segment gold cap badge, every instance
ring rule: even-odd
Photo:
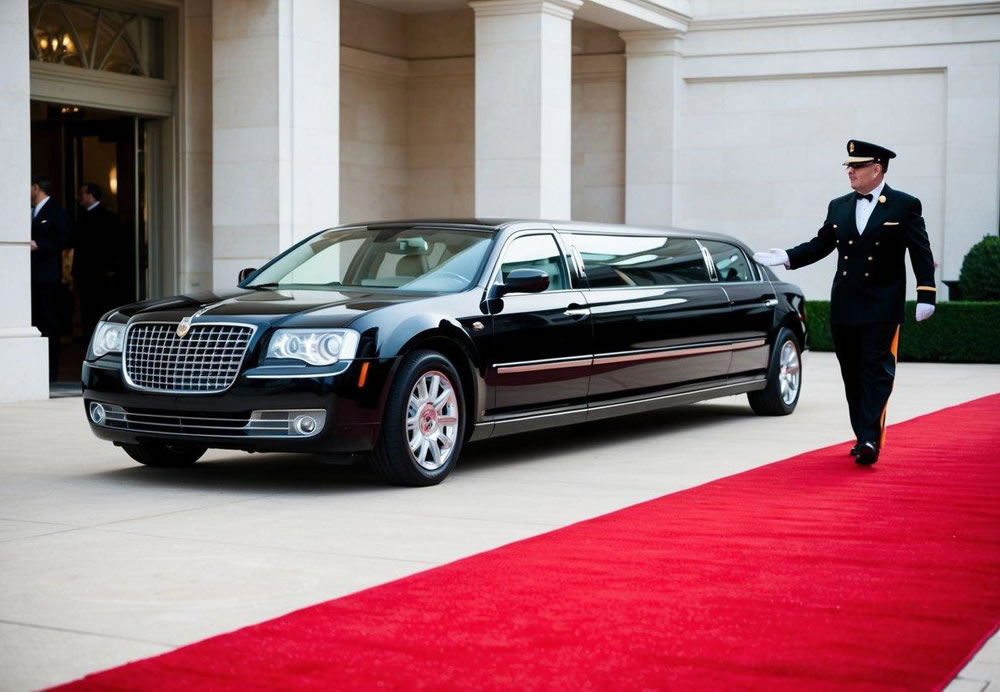
[[[855,147],[854,142],[852,141],[850,142],[849,143],[849,153],[853,154]]]
[[[877,199],[880,203],[884,203],[886,202],[886,198],[885,195],[879,195],[881,196]]]

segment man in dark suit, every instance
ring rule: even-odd
[[[96,183],[84,183],[79,189],[78,200],[82,208],[79,216],[73,243],[74,247],[73,271],[74,285],[79,296],[82,327],[85,336],[89,338],[103,313],[118,304],[122,274],[125,245],[118,216],[102,202],[103,190]]]
[[[830,201],[824,224],[813,239],[785,251],[776,248],[753,255],[762,264],[794,269],[814,263],[836,250],[839,260],[832,288],[830,314],[831,330],[844,384],[856,443],[851,451],[860,465],[875,464],[884,445],[886,407],[893,386],[900,324],[904,321],[905,289],[905,254],[908,250],[917,282],[917,322],[929,318],[935,310],[934,263],[919,199],[885,185],[884,176],[895,153],[881,146],[853,139],[848,144],[847,172],[854,192]]]
[[[70,245],[70,225],[68,215],[49,195],[51,184],[45,176],[34,176],[31,181],[32,222],[30,247],[31,253],[32,323],[48,340],[49,362],[49,378],[51,382],[57,378],[59,367],[60,341],[60,305],[62,293],[62,250]]]

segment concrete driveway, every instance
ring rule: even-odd
[[[51,685],[279,615],[562,526],[819,447],[848,440],[851,436],[836,363],[831,354],[815,353],[807,355],[801,404],[790,418],[755,417],[742,396],[602,423],[530,434],[468,446],[454,474],[441,486],[422,489],[386,488],[362,467],[326,463],[318,457],[214,451],[188,470],[144,468],[89,432],[79,397],[0,407],[0,689],[20,690]],[[1000,391],[1000,366],[902,363],[887,416],[892,423]],[[1000,680],[1000,648],[993,641],[953,685],[954,689],[984,689],[980,680]]]

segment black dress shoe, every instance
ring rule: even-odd
[[[871,465],[877,462],[879,454],[878,446],[874,443],[870,442],[865,442],[858,447],[858,454],[855,460],[857,464],[864,465]]]
[[[852,447],[849,452],[851,456],[856,457],[858,456],[860,447],[862,445],[858,442],[856,442]]]

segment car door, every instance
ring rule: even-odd
[[[594,362],[591,374],[589,401],[598,404],[615,399],[644,396],[670,388],[703,386],[714,381],[724,381],[728,371],[730,356],[721,336],[729,311],[728,299],[722,289],[711,281],[703,253],[695,240],[681,237],[674,238],[663,235],[631,235],[574,232],[565,235],[582,260],[588,287],[586,297],[591,311],[594,331]]]
[[[732,358],[729,369],[729,380],[756,379],[766,374],[769,360],[769,349],[768,338],[774,322],[774,314],[778,301],[771,283],[760,274],[759,269],[750,262],[742,249],[734,244],[717,240],[700,240],[702,246],[706,249],[719,283],[728,296],[731,316],[724,336],[732,342]]]
[[[584,408],[592,354],[592,331],[588,309],[582,292],[573,286],[568,264],[554,233],[528,231],[513,236],[504,247],[487,288],[488,296],[496,295],[496,289],[514,269],[541,269],[550,275],[547,290],[535,293],[510,293],[486,301],[493,328],[492,362],[486,381],[493,391],[493,414],[501,416],[545,408]]]

